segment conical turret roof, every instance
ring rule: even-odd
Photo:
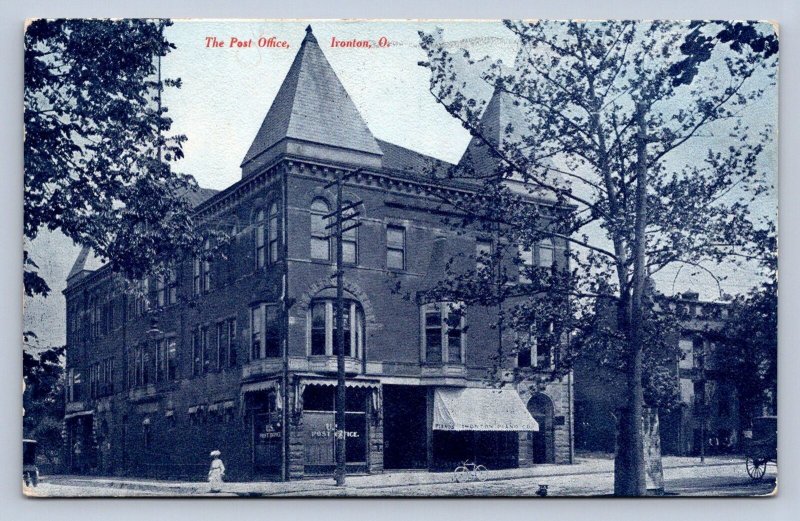
[[[494,150],[502,151],[507,146],[518,149],[527,149],[525,136],[530,130],[530,126],[526,120],[526,111],[531,109],[524,105],[524,101],[507,92],[496,89],[483,112],[479,126],[481,137],[473,137],[459,162],[460,166],[471,169],[480,176],[496,174],[501,161]],[[550,186],[566,187],[565,181],[560,175],[556,175],[553,162],[549,158],[538,161],[540,172],[531,174],[538,176]],[[530,182],[526,182],[516,173],[507,179],[507,183],[515,190],[548,198],[554,195],[551,191],[536,186]]]
[[[382,155],[381,149],[322,51],[309,25],[299,50],[259,130],[242,163],[242,167],[284,139],[291,139],[335,147],[378,156]]]

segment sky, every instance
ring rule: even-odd
[[[293,60],[309,22],[176,20],[165,35],[177,48],[161,61],[164,78],[181,78],[182,88],[166,90],[163,100],[173,120],[173,132],[186,135],[185,158],[176,164],[177,171],[193,175],[201,186],[221,190],[241,179],[240,165]],[[485,56],[513,65],[518,48],[516,40],[500,22],[346,22],[310,21],[321,48],[375,137],[451,162],[457,162],[469,143],[469,135],[428,93],[429,72],[417,63],[426,56],[419,46],[419,32],[443,27],[445,45],[467,49],[475,59]],[[67,238],[46,232],[33,245],[34,254],[53,290],[51,298],[28,300],[25,312],[26,329],[36,326],[42,346],[64,343],[64,281],[79,251]],[[690,290],[699,291],[702,299],[719,299],[718,286],[706,275],[666,269],[656,281],[661,290],[668,293]],[[773,89],[746,117],[753,125],[777,124],[777,89]],[[732,294],[744,292],[759,280],[753,269],[735,270],[723,268],[729,279],[722,290]],[[365,49],[330,47],[332,37],[343,42],[354,38],[371,40],[373,48]],[[764,167],[777,178],[777,155],[775,145],[765,151]],[[777,199],[773,195],[763,200],[761,211],[768,215],[777,215]],[[257,47],[259,37],[288,42],[288,48]],[[231,37],[241,41],[254,40],[251,48],[229,48]],[[207,47],[207,37],[216,37],[225,47]],[[382,39],[390,45],[381,48],[377,42]]]

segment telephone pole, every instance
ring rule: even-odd
[[[335,240],[336,248],[336,289],[335,320],[336,336],[334,340],[337,358],[337,374],[335,424],[334,440],[336,464],[335,478],[336,486],[344,486],[346,479],[346,437],[345,418],[346,405],[345,343],[344,328],[343,261],[343,249],[342,240],[344,233],[360,226],[360,221],[346,226],[346,222],[351,220],[358,216],[360,212],[353,211],[361,202],[355,202],[343,207],[343,181],[361,171],[359,169],[344,174],[341,170],[336,173],[336,180],[325,186],[325,190],[336,185],[336,209],[324,217],[328,219],[333,218],[334,222],[327,225],[328,229],[333,228],[334,232],[332,236]]]

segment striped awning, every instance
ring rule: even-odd
[[[266,381],[251,382],[242,384],[240,391],[242,395],[243,394],[254,392],[269,390],[273,390],[280,391],[280,382],[277,380],[264,380]]]
[[[333,387],[337,387],[338,383],[336,378],[329,378],[313,376],[302,376],[300,382],[301,388],[309,385]],[[345,380],[345,386],[348,388],[380,388],[381,384],[379,380],[363,380],[350,378]]]
[[[515,389],[454,388],[436,388],[434,396],[433,430],[447,431],[539,431],[539,426],[526,407]]]

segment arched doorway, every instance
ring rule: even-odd
[[[530,438],[532,453],[532,460],[534,464],[545,463],[555,463],[555,451],[553,422],[554,408],[552,400],[546,395],[542,393],[537,393],[531,397],[527,404],[527,409],[539,425],[539,431],[531,433]]]

